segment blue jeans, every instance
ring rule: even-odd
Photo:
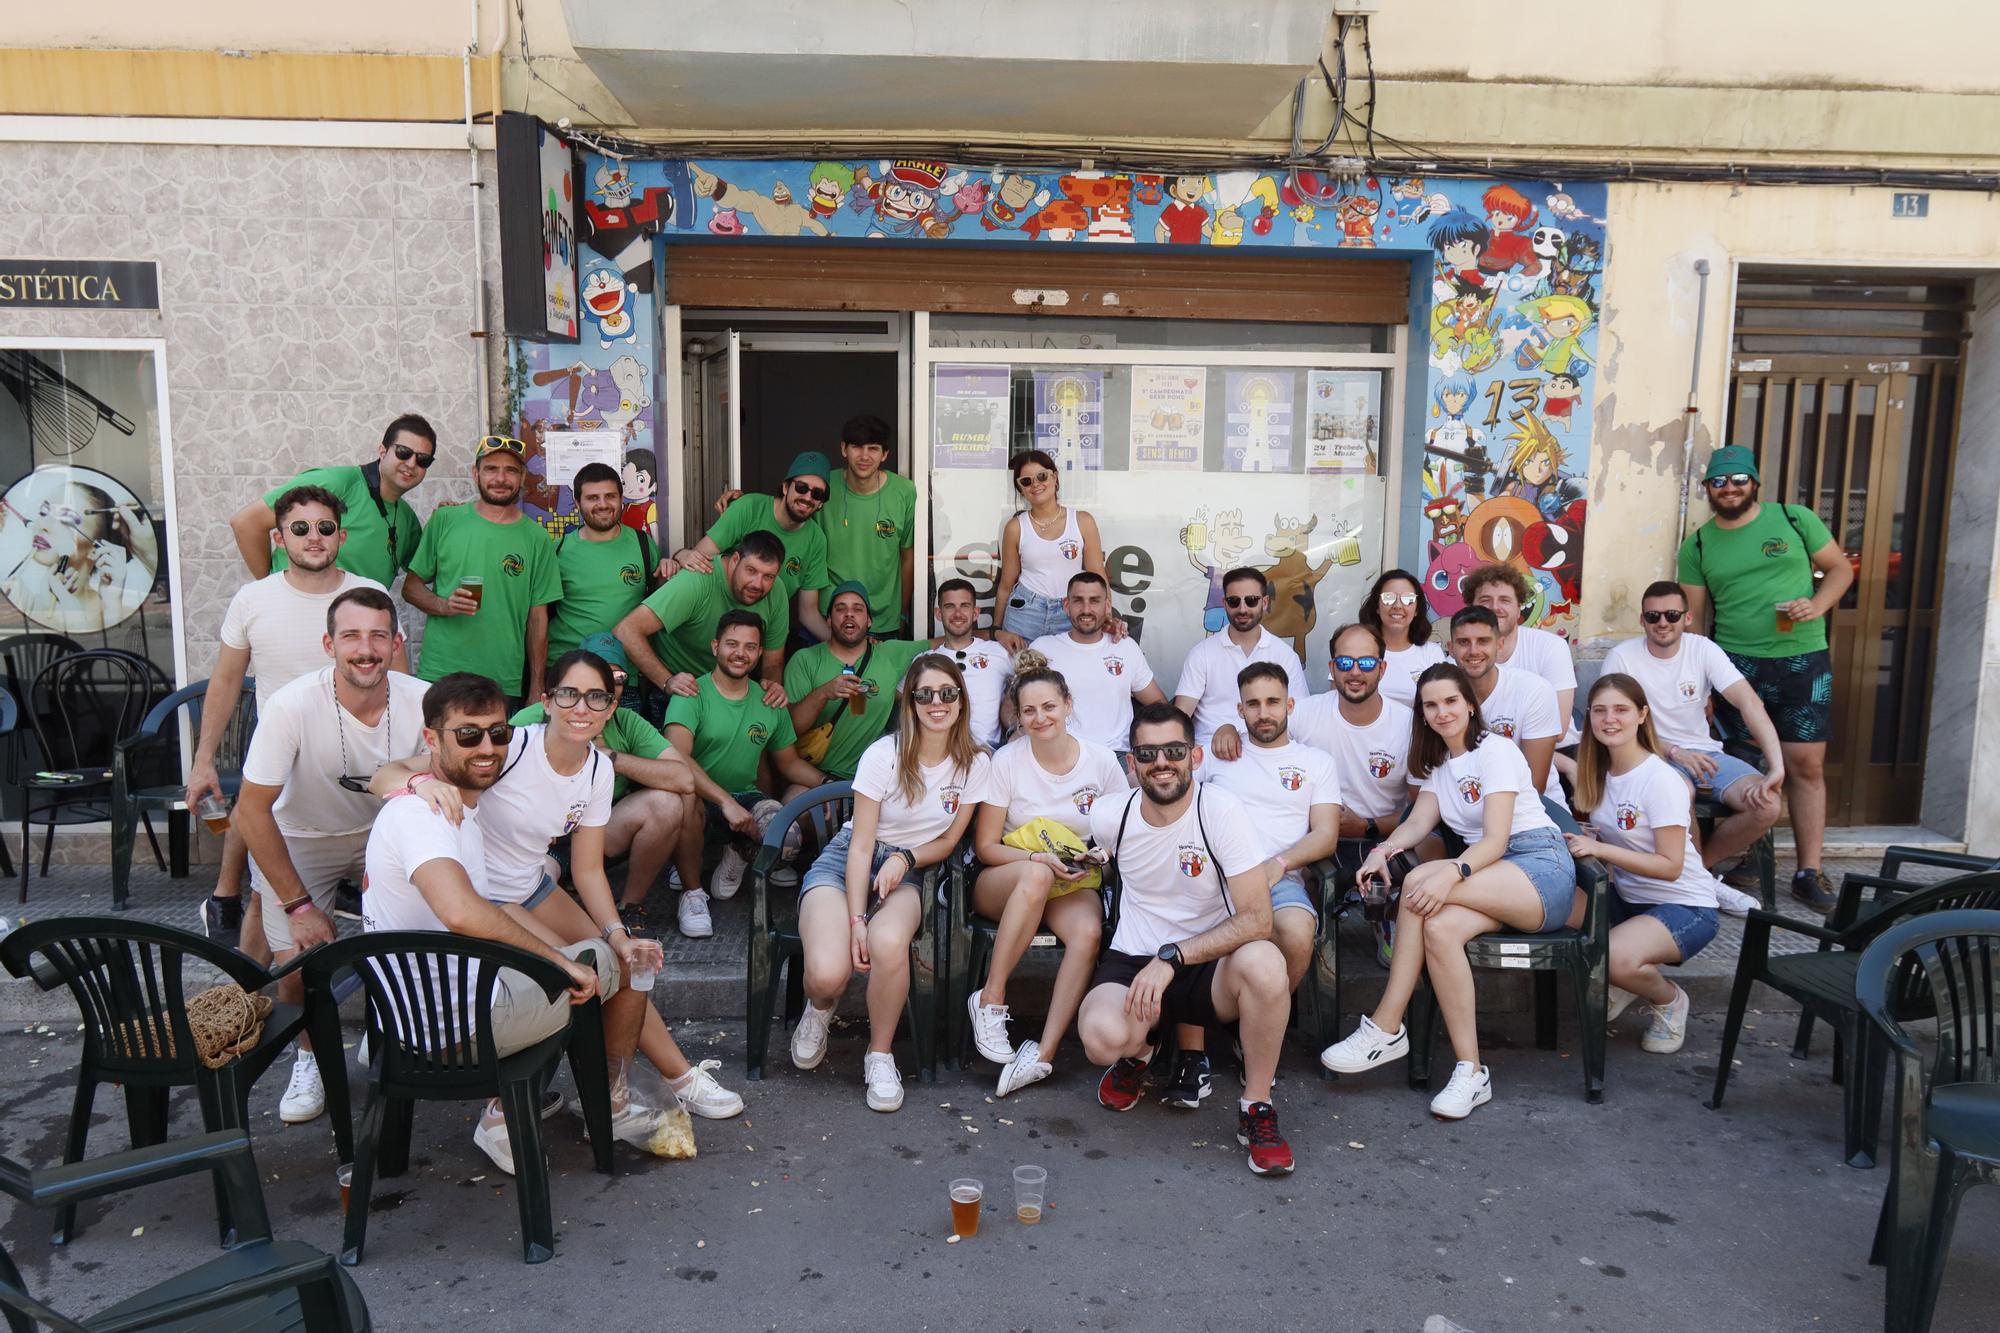
[[[1705,781],[1698,779],[1687,766],[1668,760],[1700,792],[1705,790],[1718,799],[1723,798],[1726,792],[1745,779],[1759,779],[1763,776],[1759,769],[1726,751],[1705,752],[1717,765],[1715,773]]]
[[[1071,621],[1060,600],[1029,591],[1017,585],[1005,607],[1003,629],[1029,642],[1044,635],[1069,633]]]

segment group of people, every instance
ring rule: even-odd
[[[1461,580],[1466,607],[1434,624],[1418,576],[1392,568],[1329,639],[1329,689],[1316,694],[1294,649],[1263,628],[1271,588],[1255,567],[1219,576],[1226,623],[1189,653],[1170,696],[1113,606],[1096,519],[1062,503],[1055,461],[1033,449],[1011,460],[1020,507],[1005,520],[991,629],[966,579],[937,586],[932,639],[905,638],[912,616],[915,488],[887,469],[888,427],[864,416],[842,428],[839,469],[817,450],[796,457],[778,494],[726,494],[709,534],[664,558],[623,520],[619,475],[593,463],[573,478],[578,524],[557,541],[520,510],[526,449],[490,436],[473,453],[477,499],[418,520],[405,499],[438,457],[430,426],[410,415],[392,422],[372,463],[302,473],[232,520],[252,581],[231,601],[189,784],[190,806],[220,791],[214,755],[243,683],[254,675],[259,713],[208,925],[281,959],[331,937],[340,884],[359,881],[363,928],[448,930],[506,942],[553,959],[604,1006],[618,1137],[645,1146],[660,1110],[626,1093],[629,1064],[643,1054],[692,1113],[727,1118],[744,1103],[684,1055],[640,989],[662,965],[647,899],[677,883],[676,925],[691,938],[713,932],[709,901],[733,895],[782,802],[831,780],[852,781],[853,815],[798,876],[805,1008],[789,1043],[799,1069],[824,1061],[833,1009],[857,972],[867,976],[866,1104],[890,1113],[904,1098],[892,1047],[934,870],[964,856],[972,910],[997,924],[991,965],[967,999],[973,1046],[999,1068],[998,1097],[1047,1079],[1074,1024],[1109,1110],[1137,1106],[1157,1047],[1177,1047],[1164,1101],[1192,1109],[1213,1093],[1210,1036],[1234,1037],[1240,1140],[1259,1175],[1293,1169],[1271,1097],[1292,991],[1306,974],[1325,913],[1350,891],[1378,906],[1383,1001],[1320,1057],[1329,1070],[1362,1074],[1405,1054],[1404,1011],[1421,978],[1436,992],[1457,1063],[1432,1112],[1460,1119],[1493,1096],[1478,1044],[1467,940],[1501,929],[1543,933],[1581,920],[1574,858],[1598,857],[1612,877],[1611,1015],[1645,1004],[1644,1050],[1678,1051],[1688,1026],[1687,994],[1659,969],[1689,960],[1748,899],[1716,878],[1791,805],[1803,866],[1793,894],[1820,904],[1816,786],[1826,733],[1824,618],[1845,591],[1848,564],[1810,510],[1760,505],[1749,451],[1717,450],[1704,482],[1714,517],[1682,549],[1680,577],[1645,589],[1642,636],[1615,648],[1579,709],[1568,643],[1521,622],[1534,586],[1509,564],[1483,565]],[[1029,943],[1045,931],[1066,946],[1040,1031],[1016,1043],[1007,995]],[[495,1043],[516,1050],[559,1030],[567,1009],[519,977],[495,999]],[[325,1103],[315,1066],[302,1052],[280,1108],[289,1123],[313,1118]],[[413,676],[388,585],[400,575],[404,600],[428,617]],[[491,1106],[474,1133],[481,1150],[511,1171],[503,1119]],[[1728,752],[1710,725],[1711,708],[1757,748],[1761,768]],[[1697,844],[1692,802],[1699,790],[1729,813]],[[1113,875],[1120,895],[1109,940],[1103,888]],[[665,705],[650,718],[635,673]],[[615,893],[605,864],[623,856],[626,875]],[[1717,639],[1694,632],[1712,605]]]

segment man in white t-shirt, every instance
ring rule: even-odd
[[[1224,628],[1196,644],[1185,657],[1174,703],[1193,719],[1197,742],[1219,759],[1232,760],[1242,751],[1242,739],[1238,729],[1239,675],[1252,662],[1270,662],[1283,669],[1290,699],[1306,699],[1312,691],[1301,662],[1290,644],[1265,630],[1262,623],[1270,607],[1269,586],[1261,570],[1241,566],[1223,575],[1223,597],[1227,622]]]
[[[265,939],[277,963],[335,937],[331,911],[337,882],[363,878],[368,834],[382,803],[366,787],[378,767],[421,748],[423,682],[387,667],[401,645],[394,604],[380,587],[361,587],[338,594],[326,609],[322,645],[334,664],[282,686],[264,705],[245,758],[235,817],[252,860],[252,885],[260,900]],[[324,1110],[324,1089],[305,1038],[279,1110],[284,1123],[308,1122]],[[279,981],[281,999],[296,1003],[303,998],[302,979],[294,972]]]
[[[975,742],[997,750],[1011,721],[1005,701],[1013,672],[1013,655],[994,639],[973,633],[979,614],[973,585],[966,579],[951,578],[938,585],[936,611],[941,632],[931,642],[937,652],[952,658],[966,679],[968,719]]]
[[[1758,841],[1778,819],[1785,776],[1781,740],[1753,687],[1714,641],[1690,631],[1685,591],[1678,582],[1663,580],[1648,586],[1641,598],[1645,635],[1616,645],[1604,659],[1604,672],[1621,672],[1635,678],[1645,691],[1655,731],[1668,759],[1701,792],[1710,793],[1733,813],[1718,821],[1702,848],[1702,862],[1711,868],[1728,863]],[[1765,758],[1764,773],[1726,751],[1711,733],[1708,714],[1711,697],[1718,694],[1736,708]],[[1724,885],[1722,907],[1740,916],[1755,900],[1748,895]]]
[[[1249,1168],[1257,1174],[1289,1174],[1294,1163],[1269,1100],[1290,1004],[1284,956],[1273,942],[1270,887],[1284,872],[1279,861],[1263,858],[1251,838],[1249,811],[1227,791],[1197,792],[1192,773],[1203,761],[1187,715],[1160,700],[1136,709],[1128,740],[1138,792],[1098,798],[1089,814],[1092,842],[1110,853],[1121,880],[1119,924],[1081,1005],[1077,1027],[1090,1060],[1109,1065],[1098,1086],[1100,1105],[1126,1112],[1138,1103],[1159,1028],[1165,1024],[1238,1024],[1246,1068],[1238,1119],[1238,1142],[1249,1148]]]
[[[1070,688],[1073,706],[1070,728],[1073,735],[1103,745],[1125,760],[1134,705],[1166,701],[1165,697],[1135,637],[1113,639],[1107,631],[1111,607],[1110,587],[1103,576],[1086,570],[1071,577],[1064,606],[1072,621],[1069,633],[1038,637],[1030,646],[1048,658],[1050,666],[1062,674]]]
[[[1470,679],[1487,729],[1514,740],[1529,764],[1537,788],[1559,804],[1566,803],[1562,789],[1551,762],[1563,727],[1555,692],[1541,676],[1515,668],[1502,668],[1497,661],[1499,637],[1497,619],[1490,609],[1472,604],[1453,614],[1447,651]]]
[[[203,697],[201,726],[184,796],[190,813],[210,796],[226,801],[215,765],[216,751],[236,712],[245,678],[254,676],[259,710],[284,684],[327,665],[321,642],[327,607],[334,597],[352,587],[381,588],[375,581],[339,568],[335,562],[345,540],[343,501],[322,487],[307,485],[287,489],[274,503],[276,535],[287,555],[290,566],[237,589],[222,620],[219,651]],[[240,833],[232,824],[226,832],[216,887],[199,911],[207,935],[221,944],[239,945],[257,962],[270,961],[254,894],[246,905],[241,895],[248,857]],[[395,670],[408,670],[400,645],[388,665]]]
[[[1495,660],[1513,674],[1530,673],[1547,682],[1555,693],[1557,713],[1562,729],[1550,767],[1559,777],[1543,790],[1561,803],[1560,779],[1565,778],[1574,783],[1576,771],[1571,748],[1581,739],[1573,715],[1577,681],[1570,642],[1555,633],[1522,624],[1524,609],[1531,604],[1537,591],[1527,575],[1509,565],[1495,563],[1480,567],[1465,576],[1460,586],[1468,604],[1482,606],[1494,613],[1500,635]]]

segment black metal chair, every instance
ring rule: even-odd
[[[275,1004],[255,1047],[215,1070],[201,1063],[187,1017],[187,999],[208,984],[197,969],[208,967],[251,993],[264,989],[279,975],[197,933],[166,925],[106,916],[81,916],[26,922],[0,939],[0,962],[15,977],[32,976],[45,990],[67,984],[78,1006],[85,1035],[63,1161],[83,1161],[97,1088],[106,1082],[123,1087],[131,1141],[136,1148],[159,1144],[166,1138],[170,1089],[190,1086],[196,1089],[205,1128],[213,1131],[247,1126],[250,1089],[305,1025],[299,1006]],[[52,1242],[61,1245],[76,1234],[74,1204],[60,1209]],[[224,1244],[230,1243],[232,1220],[224,1191],[217,1189],[218,1216]]]
[[[1846,1058],[1836,1065],[1836,1080],[1844,1084],[1844,1159],[1855,1168],[1874,1167],[1881,1106],[1881,1085],[1887,1054],[1864,1019],[1855,988],[1863,950],[1884,932],[1906,920],[1937,912],[2000,909],[2000,873],[1990,872],[1959,877],[1900,897],[1842,931],[1754,910],[1748,915],[1719,1056],[1710,1108],[1719,1108],[1732,1071],[1732,1062],[1753,983],[1762,983],[1793,999],[1839,1033]],[[1932,999],[1920,969],[1913,962],[1904,971],[1893,1014],[1904,1023],[1932,1015]],[[1773,955],[1771,948],[1773,930],[1785,930],[1811,938],[1826,946],[1819,951]]]
[[[748,942],[746,1076],[760,1081],[780,984],[785,986],[784,1022],[794,1024],[804,1011],[803,944],[798,929],[797,907],[802,876],[825,845],[841,830],[852,811],[852,783],[845,780],[826,784],[795,797],[771,820],[746,879],[752,913]],[[911,986],[906,1011],[921,1076],[925,1082],[935,1082],[938,1054],[938,996],[947,989],[949,960],[940,925],[939,884],[950,872],[951,860],[926,870],[919,881],[923,902],[922,925],[912,943]],[[797,852],[786,861],[783,841],[793,827],[799,831]]]
[[[573,1007],[567,1029],[509,1056],[496,1053],[491,1032],[491,1007],[502,968],[524,973],[553,1000],[572,985],[567,973],[540,956],[492,941],[435,931],[369,932],[321,946],[301,956],[314,1047],[342,1160],[353,1162],[341,1262],[353,1266],[362,1260],[374,1178],[396,1178],[407,1171],[415,1101],[500,1100],[514,1160],[524,1260],[536,1264],[554,1257],[548,1163],[539,1112],[557,1062],[567,1053],[598,1172],[613,1174],[610,1093],[599,999]],[[353,1135],[347,1076],[335,991],[337,978],[351,971],[365,989],[370,1057],[369,1091],[358,1139]]]
[[[137,829],[142,822],[157,864],[162,871],[168,868],[149,816],[152,809],[167,811],[170,821],[170,842],[173,852],[172,873],[177,879],[188,875],[187,822],[194,812],[184,810],[185,783],[171,782],[148,784],[142,780],[141,756],[157,748],[171,751],[178,771],[179,712],[186,708],[191,734],[200,734],[208,682],[204,679],[175,691],[150,709],[134,733],[119,740],[114,747],[111,810],[112,838],[112,902],[115,910],[126,910]],[[245,678],[235,711],[216,751],[216,765],[222,788],[233,797],[241,786],[240,766],[255,720],[255,681]]]
[[[0,671],[4,671],[5,687],[19,699],[25,700],[29,689],[45,669],[59,659],[85,651],[81,643],[65,635],[43,632],[36,632],[12,636],[0,642]]]
[[[1342,973],[1339,949],[1339,928],[1341,920],[1362,904],[1355,894],[1357,857],[1351,854],[1344,861],[1337,850],[1335,856],[1328,857],[1309,868],[1320,909],[1312,965],[1298,992],[1301,1005],[1310,1005],[1320,1050],[1340,1039],[1343,1018]],[[1340,849],[1361,849],[1364,845],[1359,840],[1341,839]],[[1337,1081],[1339,1074],[1321,1067],[1325,1081]]]
[[[1896,1060],[1896,1131],[1891,1140],[1891,1169],[1869,1262],[1887,1266],[1886,1327],[1893,1333],[1922,1333],[1929,1329],[1960,1200],[1973,1184],[2000,1184],[2000,996],[1996,996],[1996,967],[2000,967],[2000,911],[1945,911],[1909,919],[1884,932],[1862,952],[1856,982],[1857,1001]],[[1911,964],[1918,967],[1938,1022],[1935,1054],[1928,1062],[1896,1016]]]
[[[13,1333],[44,1327],[67,1333],[214,1333],[218,1330],[298,1330],[302,1333],[364,1333],[372,1326],[360,1290],[329,1256],[302,1243],[274,1241],[248,1134],[235,1127],[39,1171],[0,1157],[0,1190],[24,1206],[53,1206],[72,1214],[78,1202],[200,1172],[210,1172],[238,1221],[242,1242],[227,1253],[130,1296],[80,1323],[31,1298],[12,1257],[0,1250],[0,1309]]]

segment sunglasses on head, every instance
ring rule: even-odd
[[[420,469],[428,470],[436,460],[434,454],[423,453],[403,444],[398,443],[389,446],[391,452],[399,461],[406,462],[415,460]]]
[[[1245,607],[1256,607],[1263,599],[1263,594],[1254,594],[1252,595],[1239,596],[1233,595],[1225,596],[1224,601],[1227,607],[1234,609]]]
[[[1332,658],[1332,664],[1336,670],[1343,672],[1359,669],[1365,672],[1372,672],[1381,665],[1381,659],[1376,656],[1354,656],[1340,655]]]
[[[1034,474],[1024,474],[1016,478],[1017,489],[1026,489],[1032,486],[1038,485],[1053,479],[1053,474],[1046,471]]]
[[[1747,473],[1734,473],[1705,479],[1705,485],[1710,489],[1720,489],[1726,487],[1742,487],[1750,485],[1756,479]]]
[[[1686,612],[1682,610],[1658,610],[1642,612],[1642,620],[1648,624],[1656,624],[1664,622],[1670,625],[1679,624]]]
[[[798,479],[792,479],[789,483],[790,489],[796,494],[809,499],[816,503],[825,503],[829,495],[828,489],[824,487],[816,487]]]
[[[491,454],[498,452],[508,452],[520,459],[525,459],[526,445],[516,438],[496,435],[490,435],[482,438],[475,450],[475,462]]]
[[[964,691],[959,687],[949,685],[941,687],[915,687],[910,692],[910,697],[916,704],[925,705],[938,701],[950,703],[960,701]]]
[[[330,537],[339,531],[340,524],[335,520],[328,519],[315,521],[293,520],[286,525],[289,531],[294,537],[306,537],[316,526],[319,536]]]
[[[1417,605],[1419,599],[1416,593],[1381,593],[1378,599],[1378,604],[1384,606],[1413,607]]]
[[[612,694],[602,689],[582,690],[568,686],[560,686],[548,691],[548,698],[556,707],[567,708],[573,707],[581,700],[591,711],[607,711],[613,704]]]
[[[1139,765],[1149,765],[1164,757],[1168,762],[1177,763],[1185,761],[1189,756],[1192,747],[1189,742],[1182,741],[1155,745],[1135,745],[1130,753]]]
[[[503,722],[483,728],[475,725],[458,726],[446,729],[462,748],[470,748],[478,744],[482,736],[497,746],[505,746],[510,744],[515,728],[511,723]]]

